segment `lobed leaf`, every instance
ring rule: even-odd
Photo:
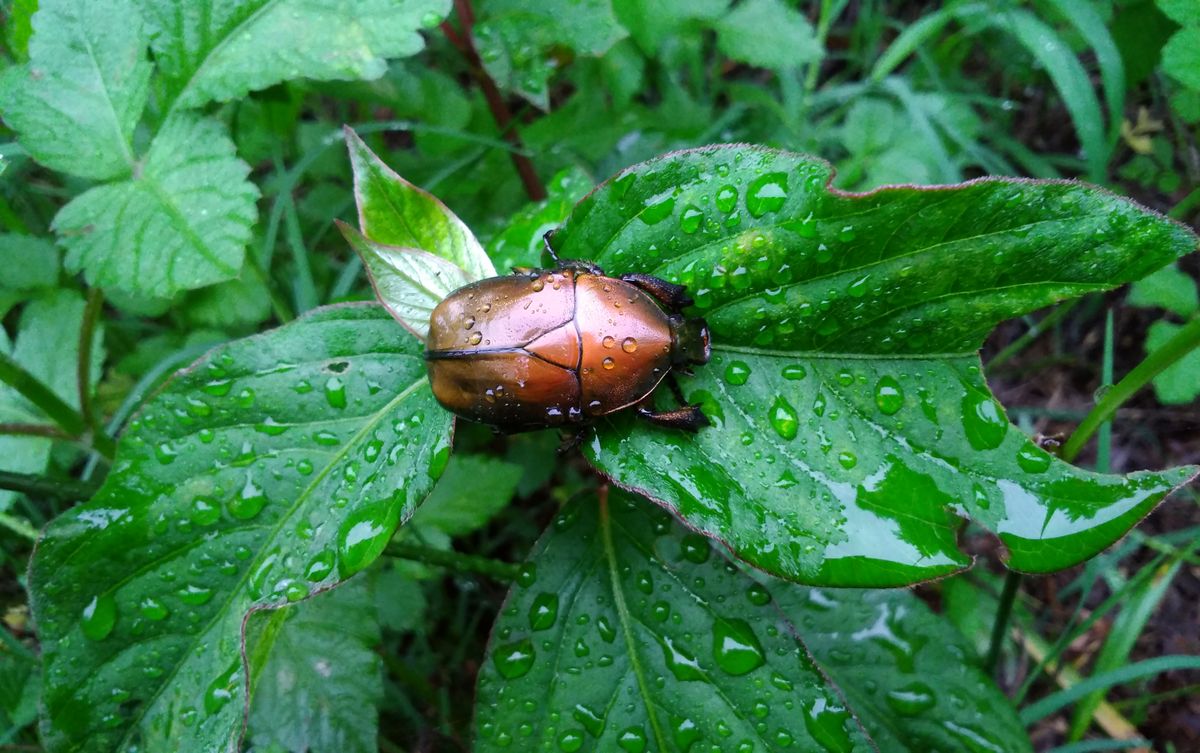
[[[348,80],[379,78],[386,71],[386,58],[405,57],[420,51],[424,47],[419,28],[436,26],[448,12],[451,0],[227,0],[138,0],[152,28],[152,47],[160,73],[166,78],[176,107],[199,107],[211,101],[229,101],[289,79]]]
[[[805,16],[780,0],[744,0],[715,24],[718,47],[724,54],[735,60],[770,69],[787,70],[820,60],[823,51],[812,27]]]
[[[29,63],[10,68],[0,77],[0,113],[32,156],[48,168],[99,181],[129,175],[136,163],[130,138],[146,104],[151,67],[145,56],[148,40],[141,17],[133,0],[42,0],[32,20],[34,34],[29,41]]]
[[[73,272],[82,271],[90,284],[114,288],[143,297],[169,297],[179,292],[238,277],[245,247],[257,216],[258,189],[246,179],[250,168],[235,156],[234,146],[218,122],[184,115],[171,119],[156,136],[138,172],[127,180],[96,186],[69,202],[55,217],[53,225],[67,251],[66,266]]]
[[[907,592],[817,591],[775,580],[757,581],[712,550],[709,542],[638,499],[618,493],[609,502],[575,501],[559,514],[532,553],[523,578],[512,588],[493,631],[488,660],[480,671],[477,712],[477,751],[544,749],[579,751],[785,750],[862,751],[990,750],[999,753],[1031,750],[1007,700],[979,669],[965,661],[964,641]]]
[[[281,606],[332,586],[366,567],[383,549],[398,523],[408,519],[443,470],[449,453],[450,416],[436,405],[427,384],[421,344],[401,331],[380,307],[360,305],[322,308],[277,330],[221,346],[165,386],[122,435],[112,470],[95,498],[57,518],[46,530],[31,564],[31,602],[42,640],[45,682],[43,736],[48,751],[229,750],[236,748],[246,698],[242,646],[245,621],[250,611]]]
[[[647,272],[687,286],[712,330],[714,361],[683,382],[688,400],[700,403],[714,425],[693,437],[649,428],[622,414],[601,423],[584,452],[618,484],[644,492],[757,567],[788,578],[819,585],[893,586],[951,573],[970,564],[955,544],[961,516],[970,516],[999,535],[1014,569],[1039,573],[1075,564],[1109,545],[1173,489],[1195,476],[1195,467],[1113,476],[1084,472],[1045,452],[1012,426],[988,390],[975,352],[995,323],[1071,296],[1110,288],[1149,273],[1197,246],[1190,231],[1099,189],[1075,183],[993,180],[926,189],[902,186],[853,195],[830,189],[831,167],[800,155],[736,146],[684,151],[628,169],[581,201],[555,241],[566,258],[590,258],[612,273]]]

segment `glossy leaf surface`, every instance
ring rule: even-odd
[[[427,192],[408,182],[384,164],[352,130],[345,130],[355,181],[355,195],[362,234],[375,243],[399,248],[420,250],[450,262],[462,269],[467,282],[494,276],[496,272],[490,259],[470,229],[442,202]],[[389,302],[381,290],[381,301]]]
[[[714,361],[683,382],[688,400],[701,403],[714,426],[693,437],[650,428],[623,415],[601,425],[584,450],[602,470],[681,514],[691,526],[725,542],[736,555],[774,574],[813,584],[870,586],[907,584],[964,568],[970,561],[955,546],[960,514],[970,516],[1001,536],[1014,569],[1041,573],[1077,563],[1110,544],[1197,469],[1104,476],[1076,469],[1043,451],[1010,424],[982,378],[976,351],[995,323],[1062,299],[1136,279],[1196,248],[1196,237],[1184,228],[1099,189],[1072,183],[984,180],[947,188],[896,187],[856,196],[831,190],[829,165],[813,158],[747,147],[719,147],[678,153],[633,167],[597,189],[580,203],[554,241],[562,257],[593,259],[610,273],[647,272],[686,285],[713,332]]]
[[[72,200],[55,216],[53,225],[67,251],[66,264],[71,271],[83,271],[90,283],[146,297],[162,297],[236,277],[241,269],[245,247],[257,216],[258,189],[246,179],[250,168],[235,156],[234,146],[217,121],[184,115],[170,120],[153,140],[137,175],[126,180],[95,186]]]
[[[42,639],[45,679],[43,738],[49,751],[228,750],[238,738],[245,699],[241,644],[243,619],[252,608],[283,605],[330,586],[366,567],[383,549],[395,529],[427,495],[449,456],[450,417],[435,404],[426,381],[421,345],[375,305],[322,308],[280,329],[219,347],[167,385],[134,420],[120,440],[113,467],[97,497],[54,520],[42,538],[31,568],[32,603]]]
[[[618,492],[608,505],[588,499],[570,504],[555,520],[531,556],[525,577],[512,589],[497,622],[479,682],[476,750],[658,751],[664,753],[716,749],[731,751],[928,751],[930,743],[955,751],[951,726],[988,742],[990,751],[1029,751],[1029,744],[1004,697],[979,670],[963,663],[962,639],[904,591],[880,593],[816,591],[777,580],[756,581],[690,531],[645,501]]]
[[[412,55],[422,49],[424,42],[416,30],[438,24],[449,10],[450,0],[150,0],[139,0],[153,31],[153,48],[158,68],[169,82],[174,99],[182,107],[197,107],[214,100],[226,101],[289,79],[374,79],[386,71],[386,58]]]

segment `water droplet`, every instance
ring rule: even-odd
[[[263,422],[256,424],[255,429],[259,432],[271,436],[277,436],[286,432],[289,428],[286,424],[282,424],[271,417],[267,417]]]
[[[708,560],[711,550],[707,539],[699,534],[691,533],[684,536],[681,542],[681,553],[685,559],[696,564],[703,564]]]
[[[679,681],[708,681],[694,654],[674,640],[673,636],[663,635],[658,637],[666,665]]]
[[[900,688],[890,691],[886,695],[886,700],[889,706],[897,713],[903,716],[915,716],[933,707],[936,703],[936,696],[932,688],[920,681],[915,681]]]
[[[334,564],[334,554],[330,551],[325,551],[318,554],[310,561],[305,570],[305,578],[311,582],[315,582],[322,581],[332,573]]]
[[[584,740],[582,733],[576,730],[567,730],[558,737],[558,748],[565,753],[574,753],[582,747]]]
[[[746,362],[736,360],[729,363],[724,373],[724,377],[727,383],[736,386],[744,385],[749,379],[751,372],[750,367]]]
[[[84,608],[82,612],[80,625],[82,631],[87,638],[98,641],[107,637],[112,631],[115,625],[116,613],[116,605],[114,597],[110,594],[101,594],[93,597]]]
[[[616,631],[606,616],[601,616],[597,621],[597,629],[602,639],[608,643],[612,643],[616,637]]]
[[[602,340],[602,346],[605,348],[610,349],[614,347],[616,343],[615,337],[610,336],[605,336]]]
[[[609,357],[605,357],[602,361],[602,365],[604,369],[609,370],[613,369],[615,366],[615,362],[613,358]]]
[[[237,676],[239,672],[239,664],[235,662],[230,668],[211,683],[206,690],[204,698],[205,711],[210,715],[217,713],[221,708],[233,698],[234,691],[237,686]]]
[[[451,449],[448,444],[434,451],[428,469],[428,475],[435,480],[439,479],[443,474],[447,466],[450,457]]]
[[[422,27],[426,29],[431,29],[439,25],[442,20],[441,14],[431,11],[422,15],[421,22]]]
[[[689,234],[693,234],[699,229],[703,222],[704,216],[702,211],[694,205],[690,204],[684,208],[680,218],[680,228],[683,233]]]
[[[155,447],[155,457],[161,464],[166,465],[170,464],[175,460],[178,455],[178,451],[169,443],[164,442],[159,444]]]
[[[638,216],[647,225],[657,224],[673,213],[675,201],[674,196],[674,189],[672,188],[650,197],[645,200],[643,209]]]
[[[543,290],[545,286],[544,280],[540,276],[534,278],[531,283],[531,287],[534,292],[539,292]],[[477,332],[473,337],[478,336],[481,340],[482,336]],[[471,343],[474,344],[478,344],[478,341]]]
[[[142,599],[138,606],[139,611],[145,618],[156,622],[164,619],[169,615],[169,610],[159,601],[149,596]]]
[[[890,375],[885,375],[879,379],[875,387],[875,403],[879,410],[886,415],[895,415],[904,405],[904,396],[898,381]]]
[[[672,727],[672,735],[678,751],[690,751],[692,745],[700,739],[702,734],[698,726],[693,720],[686,718],[672,717],[671,721]]]
[[[345,388],[344,384],[341,378],[336,376],[332,376],[326,381],[324,389],[326,399],[329,405],[336,409],[344,409],[347,404]]]
[[[771,601],[771,596],[768,590],[762,585],[758,583],[754,583],[746,590],[746,596],[751,603],[757,606],[763,606],[767,604]]]
[[[536,631],[546,630],[552,627],[557,619],[558,611],[558,594],[544,592],[537,595],[529,608],[528,617],[531,630]]]
[[[854,747],[850,737],[845,728],[845,722],[849,717],[848,711],[840,707],[830,706],[825,698],[817,698],[804,715],[804,723],[811,737],[830,753],[850,753]]]
[[[297,581],[291,581],[284,589],[284,594],[287,601],[293,603],[299,601],[309,595],[309,591],[307,586]]]
[[[769,415],[769,422],[779,436],[787,440],[795,439],[798,433],[799,423],[798,415],[794,407],[788,402],[784,396],[778,395],[772,405]]]
[[[758,218],[769,212],[777,211],[783,207],[788,195],[787,174],[782,172],[771,172],[758,177],[749,184],[746,197],[746,205],[747,209],[753,217]]]
[[[1031,444],[1027,444],[1018,451],[1017,457],[1017,461],[1020,468],[1028,473],[1035,474],[1045,472],[1050,466],[1053,458],[1050,454]]]
[[[626,337],[622,343],[622,350],[627,353],[633,353],[637,350],[638,344],[636,339],[632,337]]]
[[[516,679],[528,673],[533,666],[536,656],[532,642],[528,639],[523,639],[519,641],[498,647],[493,654],[493,663],[500,674],[507,679]]]
[[[962,401],[964,431],[971,446],[977,450],[995,449],[1003,443],[1008,427],[1008,423],[999,405],[990,396],[969,387]]]
[[[196,525],[209,525],[218,521],[221,513],[219,505],[216,500],[204,496],[200,496],[193,499],[192,509],[189,517]]]
[[[465,329],[470,329],[474,327],[476,322],[475,318],[469,316],[464,319],[463,325]]]
[[[855,467],[857,463],[857,458],[854,453],[847,451],[841,451],[838,456],[837,459],[839,463],[844,469],[849,470]]]
[[[394,523],[389,504],[379,504],[365,507],[350,514],[339,529],[339,574],[344,578],[360,571],[376,559],[386,546],[394,528]]]
[[[795,381],[803,380],[808,375],[805,367],[799,364],[791,364],[786,366],[782,370],[782,375],[785,379]]]
[[[736,676],[744,675],[763,665],[765,661],[765,653],[750,625],[742,619],[717,620],[713,627],[713,655],[718,666],[726,673]]]
[[[605,725],[605,721],[603,716],[592,709],[583,704],[577,704],[572,711],[572,717],[583,726],[586,731],[594,738],[599,738],[603,733]]]
[[[228,379],[215,379],[207,382],[202,388],[203,391],[211,395],[219,397],[227,395],[230,391],[232,387],[232,380]]]
[[[719,188],[715,196],[715,204],[718,210],[727,214],[731,212],[735,209],[738,197],[738,191],[734,186],[726,185]]]
[[[208,602],[213,597],[213,589],[200,586],[189,584],[176,591],[176,596],[186,604],[193,606],[200,606]]]
[[[262,488],[256,484],[252,477],[248,475],[242,489],[228,502],[228,508],[231,515],[240,520],[249,520],[258,515],[267,503],[267,498]]]
[[[623,729],[617,739],[618,746],[626,753],[644,753],[647,745],[647,737],[642,727],[634,726]]]

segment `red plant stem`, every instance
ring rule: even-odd
[[[472,74],[480,86],[490,110],[501,132],[501,136],[516,149],[509,155],[530,199],[537,202],[547,197],[546,191],[537,174],[532,162],[524,152],[524,147],[519,135],[513,125],[513,116],[497,84],[487,72],[475,46],[472,34],[475,19],[470,0],[454,0],[455,10],[462,28],[461,34],[445,21],[441,26],[443,33],[451,43],[465,58]]]

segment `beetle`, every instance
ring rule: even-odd
[[[597,418],[631,407],[644,419],[656,425],[696,432],[709,423],[697,405],[661,411],[653,405],[653,392],[666,379],[681,404],[685,402],[670,372],[708,363],[711,351],[708,327],[703,319],[685,317],[681,311],[691,303],[685,287],[646,274],[630,274],[610,278],[598,265],[582,260],[561,260],[553,249],[548,232],[542,240],[555,267],[548,269],[514,268],[513,274],[475,281],[449,294],[431,313],[425,358],[434,395],[442,406],[459,416],[509,433],[550,427],[577,428],[576,441],[581,438],[582,428]]]

